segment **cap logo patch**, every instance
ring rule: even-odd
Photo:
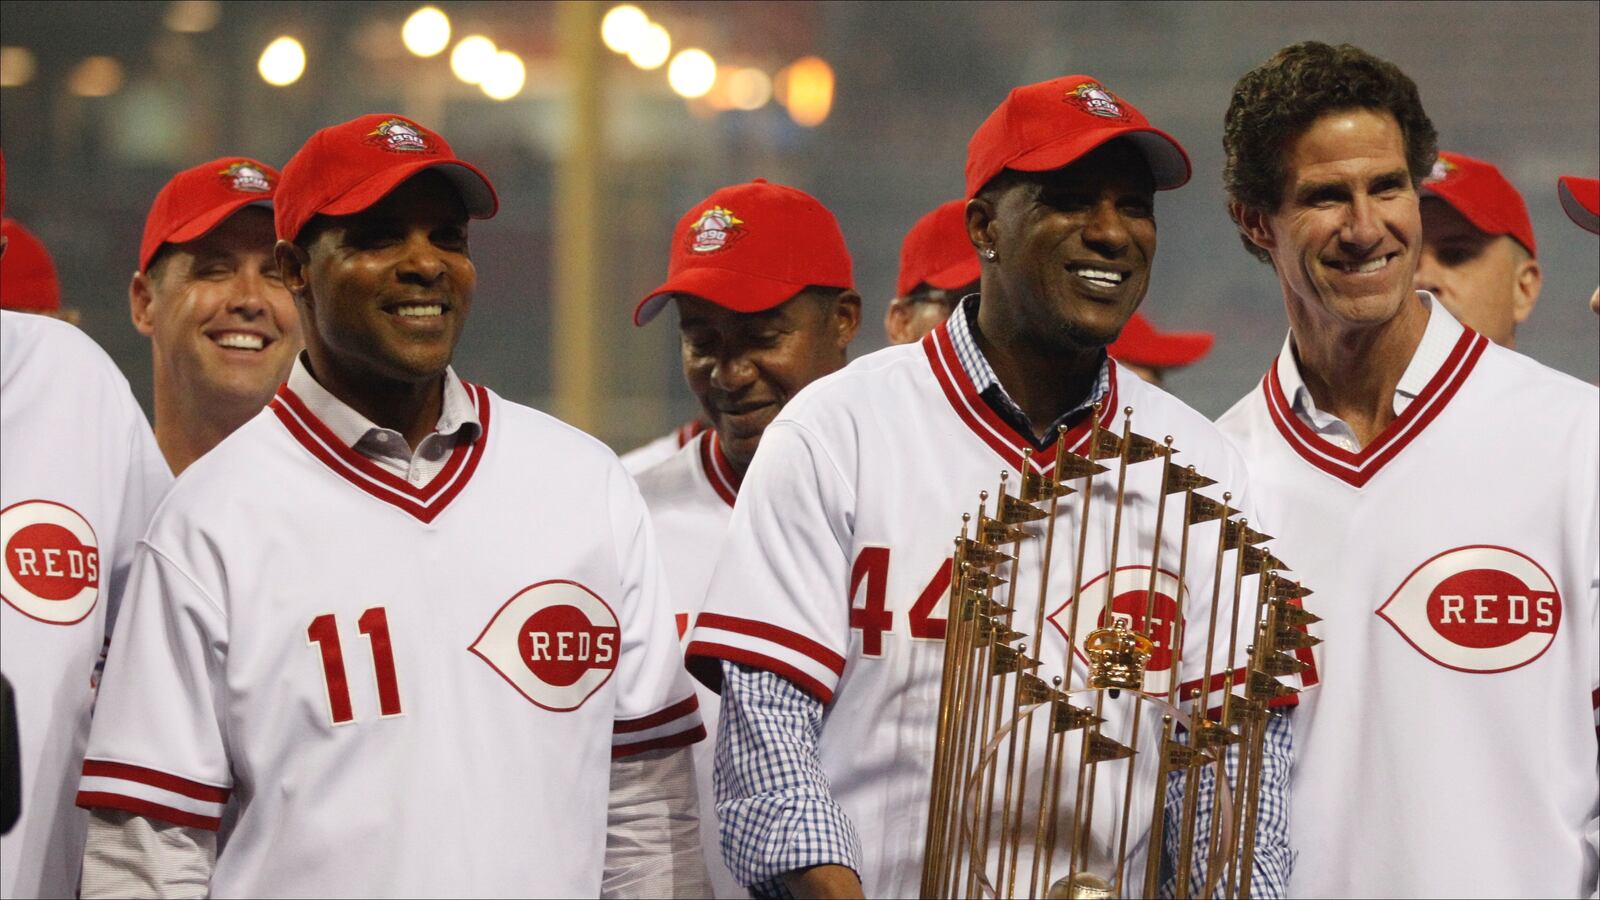
[[[1079,105],[1084,111],[1097,116],[1108,118],[1126,118],[1127,115],[1114,96],[1106,89],[1096,82],[1085,82],[1069,92],[1066,99]]]
[[[1437,182],[1446,180],[1457,170],[1457,166],[1443,157],[1438,157],[1434,163],[1429,175],[1425,180],[1427,182]]]
[[[730,210],[719,206],[715,206],[702,213],[689,230],[690,250],[695,253],[711,253],[724,250],[744,234],[743,221],[735,216]]]
[[[268,175],[256,165],[245,161],[232,164],[218,173],[232,190],[251,193],[265,193],[271,191],[271,183]]]
[[[377,144],[391,151],[412,152],[429,150],[427,141],[419,127],[402,119],[394,118],[380,123],[368,136],[368,142]]]

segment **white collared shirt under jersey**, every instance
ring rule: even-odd
[[[1447,313],[1443,315],[1430,315],[1422,338],[1396,386],[1393,401],[1394,413],[1399,417],[1422,391],[1450,354],[1462,334],[1462,325]],[[1344,450],[1352,452],[1361,449],[1353,430],[1342,420],[1328,412],[1318,409],[1298,370],[1298,361],[1293,350],[1293,337],[1291,333],[1285,339],[1279,358],[1279,376],[1285,394],[1290,397],[1294,413],[1317,434]],[[1430,293],[1418,292],[1424,303],[1429,309],[1442,309]]]
[[[418,487],[426,486],[441,470],[459,443],[472,443],[483,429],[470,398],[453,368],[447,368],[440,417],[433,433],[426,436],[414,451],[400,432],[375,424],[323,387],[312,374],[302,353],[295,361],[287,385],[312,413],[342,442],[391,473]]]

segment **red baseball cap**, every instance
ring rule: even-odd
[[[1558,189],[1563,209],[1574,223],[1591,232],[1600,234],[1600,180],[1570,176],[1561,176],[1558,181]]]
[[[283,177],[275,197],[275,224],[278,238],[291,241],[315,215],[351,215],[371,207],[406,180],[424,169],[437,168],[457,188],[471,218],[490,219],[498,209],[498,198],[490,181],[479,169],[458,159],[442,136],[408,118],[390,114],[371,114],[315,132],[283,169]]]
[[[0,232],[7,240],[7,249],[0,261],[0,308],[38,312],[59,310],[61,304],[59,279],[50,254],[38,238],[13,219],[0,220]]]
[[[1537,255],[1533,229],[1524,200],[1517,190],[1493,164],[1449,151],[1440,151],[1430,175],[1422,182],[1423,195],[1434,195],[1445,201],[1480,231],[1489,235],[1510,235],[1532,255]]]
[[[836,218],[816,199],[797,189],[757,179],[752,182],[722,188],[694,206],[678,222],[673,232],[667,280],[649,293],[635,308],[634,324],[645,325],[659,313],[673,293],[690,294],[737,312],[752,313],[774,308],[811,286],[853,288],[852,262]]]
[[[1189,365],[1203,358],[1213,346],[1215,335],[1205,332],[1160,332],[1141,313],[1135,312],[1130,318],[1116,341],[1108,347],[1108,354],[1114,359],[1125,363],[1153,368],[1171,368]]]
[[[188,242],[202,237],[240,209],[252,205],[271,206],[279,175],[275,169],[251,158],[234,156],[219,158],[185,170],[174,176],[158,193],[147,215],[139,255],[140,272],[145,272],[163,244]]]
[[[1127,138],[1143,152],[1150,166],[1158,190],[1178,188],[1189,180],[1191,169],[1187,154],[1174,138],[1153,127],[1138,110],[1087,75],[1073,75],[1015,88],[978,128],[969,142],[966,170],[966,191],[969,199],[1004,169],[1032,172],[1052,170],[1066,166],[1112,139]]]
[[[959,199],[944,203],[918,220],[904,239],[901,250],[896,296],[903,298],[908,296],[920,285],[925,283],[938,290],[953,290],[977,281],[980,276],[979,259],[966,230],[965,217],[966,199]]]

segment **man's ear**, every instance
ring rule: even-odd
[[[132,276],[128,290],[130,318],[137,331],[148,338],[154,333],[154,316],[152,308],[154,300],[151,276],[146,273],[136,271]]]
[[[274,247],[274,257],[278,267],[282,283],[298,304],[303,300],[309,302],[310,294],[306,271],[309,261],[309,257],[306,251],[295,243],[287,240],[278,240]]]
[[[902,298],[897,297],[890,300],[887,306],[884,317],[884,329],[890,344],[908,343],[907,334],[911,309],[909,304]]]
[[[984,251],[996,249],[997,234],[995,205],[987,198],[979,197],[968,201],[966,208],[966,224],[969,238],[980,257],[984,256]]]
[[[1262,250],[1270,253],[1275,246],[1275,240],[1265,211],[1246,206],[1236,201],[1229,201],[1228,211],[1243,237]]]
[[[1515,323],[1520,324],[1527,320],[1536,305],[1542,288],[1542,268],[1536,259],[1525,256],[1518,264],[1513,290],[1513,298],[1512,309]]]
[[[835,344],[841,352],[845,351],[856,335],[860,325],[862,309],[862,298],[855,290],[847,290],[839,294],[834,306],[834,332]]]

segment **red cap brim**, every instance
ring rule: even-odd
[[[1059,140],[1034,149],[1008,162],[1004,168],[1027,172],[1049,171],[1066,166],[1112,140],[1127,139],[1140,149],[1149,164],[1157,190],[1175,189],[1187,183],[1191,176],[1191,167],[1186,153],[1174,139],[1157,129],[1130,127],[1123,129],[1073,133]]]
[[[478,168],[461,161],[418,160],[411,163],[382,169],[340,196],[323,205],[317,212],[323,215],[338,216],[359,213],[380,201],[402,183],[422,170],[436,168],[447,177],[460,194],[470,218],[485,219],[493,217],[498,210],[498,197],[486,176]]]
[[[221,224],[237,211],[247,206],[257,205],[270,210],[272,206],[271,198],[253,198],[245,196],[218,205],[175,230],[162,243],[185,243],[202,237]]]
[[[684,270],[655,289],[637,305],[633,318],[636,326],[645,325],[659,314],[673,294],[689,294],[739,313],[754,313],[774,308],[794,297],[807,287],[764,277],[723,269],[702,266]]]
[[[1204,357],[1214,345],[1214,336],[1206,333],[1173,332],[1146,336],[1125,346],[1119,341],[1109,347],[1108,352],[1114,359],[1130,364],[1158,368],[1170,368],[1191,365]]]
[[[1600,180],[1579,178],[1571,176],[1563,176],[1558,179],[1560,199],[1563,209],[1572,221],[1590,232],[1600,234]]]
[[[948,291],[963,287],[978,281],[981,275],[981,266],[975,248],[970,257],[930,275],[925,279],[925,283],[936,289]]]

